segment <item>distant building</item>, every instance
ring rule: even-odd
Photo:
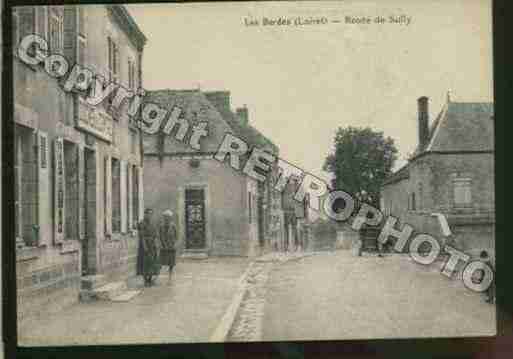
[[[402,223],[408,223],[418,230],[435,235],[442,240],[447,239],[436,213],[443,214],[447,220],[452,233],[450,236],[461,249],[475,253],[482,249],[491,249],[493,254],[495,248],[494,163],[494,120],[492,103],[471,103],[451,102],[449,98],[434,122],[429,127],[428,99],[422,96],[418,101],[418,147],[406,165],[397,171],[386,180],[381,191],[381,206],[384,213],[398,217]]]
[[[20,317],[43,311],[47,312],[78,300],[81,276],[104,274],[107,278],[134,273],[137,241],[133,231],[142,211],[142,181],[139,131],[131,122],[125,110],[111,111],[108,100],[96,107],[88,106],[80,93],[64,91],[61,81],[48,75],[43,65],[28,65],[16,55],[17,44],[27,35],[36,33],[48,41],[50,54],[63,54],[71,65],[78,63],[109,80],[114,80],[131,89],[139,88],[142,82],[141,69],[142,54],[146,39],[124,7],[118,5],[106,6],[102,5],[74,6],[58,6],[16,7],[13,13],[13,42],[15,51],[13,58],[15,149],[15,225],[18,313]]]
[[[144,134],[143,139],[144,163],[145,205],[156,210],[157,215],[166,209],[172,209],[177,215],[179,237],[178,244],[178,252],[185,255],[229,255],[254,256],[271,247],[272,200],[268,181],[262,184],[242,172],[231,168],[228,162],[223,163],[213,158],[226,134],[230,133],[246,141],[250,147],[255,146],[277,152],[277,148],[248,123],[248,110],[244,107],[232,112],[230,104],[230,95],[228,91],[204,92],[197,90],[159,90],[147,92],[145,101],[155,103],[171,112],[175,105],[183,111],[177,124],[167,132],[161,130],[155,135]],[[208,135],[201,138],[199,150],[190,147],[188,143],[193,127],[203,122],[208,123]],[[185,134],[183,140],[176,138],[178,130]],[[168,119],[165,119],[162,128],[166,127]]]

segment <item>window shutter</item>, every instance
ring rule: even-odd
[[[78,37],[77,40],[77,61],[80,65],[85,66],[85,59],[86,45],[86,41],[84,38],[80,37]]]
[[[12,47],[13,53],[17,53],[16,49],[18,45],[19,39],[19,19],[18,12],[15,8],[12,11]]]
[[[63,23],[64,31],[64,43],[63,48],[64,56],[68,59],[70,63],[75,63],[77,60],[77,52],[76,48],[77,44],[77,32],[76,28],[77,24],[77,16],[76,12],[78,7],[73,5],[73,6],[65,6],[64,13],[64,25]]]
[[[126,171],[127,167],[127,162],[124,160],[120,160],[120,202],[121,228],[121,232],[126,233],[127,231],[127,193],[126,189],[127,189],[126,183],[127,179]]]
[[[77,6],[78,18],[78,33],[84,37],[86,36],[86,32],[85,27],[86,24],[85,19],[85,10],[84,6]]]
[[[104,170],[104,174],[105,174],[104,178],[105,202],[104,206],[105,216],[104,214],[105,222],[105,233],[111,236],[112,232],[112,174],[111,159],[110,155],[106,155],[104,161],[105,161]]]
[[[138,207],[139,205],[138,212],[139,216],[138,217],[138,221],[142,221],[142,220],[144,216],[144,209],[143,202],[144,204],[143,193],[143,176],[141,167],[137,167],[138,183],[139,188],[138,189],[138,197],[139,195],[138,202]]]
[[[37,6],[36,9],[37,25],[37,29],[36,33],[41,37],[46,40],[48,35],[47,28],[48,24],[47,11],[47,6]]]
[[[47,242],[51,235],[51,230],[49,213],[51,213],[51,203],[49,195],[50,191],[50,187],[48,151],[48,135],[42,131],[38,131],[37,136],[37,147],[38,151],[37,160],[38,192],[38,220],[39,230],[38,245],[48,244]]]
[[[19,24],[20,40],[24,38],[25,36],[33,34],[36,32],[35,25],[35,7],[18,7]]]
[[[128,163],[126,169],[127,192],[126,200],[127,202],[127,228],[129,232],[133,227],[133,220],[133,207],[132,209],[133,203],[133,197],[132,193],[133,189],[132,172],[132,167],[133,166]]]
[[[85,192],[86,188],[85,179],[85,170],[84,147],[83,143],[77,146],[78,156],[78,218],[78,236],[81,241],[85,238],[85,219],[86,215]]]
[[[65,171],[64,156],[63,138],[56,138],[54,141],[54,176],[55,180],[54,199],[55,206],[54,219],[54,243],[61,243],[64,239],[64,230],[65,208],[65,179],[64,175]]]

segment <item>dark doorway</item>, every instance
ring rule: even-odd
[[[206,247],[205,222],[205,191],[202,189],[185,189],[185,202],[186,244],[185,242],[186,249],[203,249]]]
[[[82,211],[84,227],[84,238],[82,242],[82,275],[96,274],[96,245],[95,241],[96,223],[96,163],[94,151],[86,148],[84,151],[84,192],[83,211]]]

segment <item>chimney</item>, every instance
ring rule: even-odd
[[[243,125],[247,125],[249,120],[248,115],[248,109],[246,105],[242,106],[244,107],[238,108],[236,110],[236,114],[239,120]]]
[[[231,111],[230,96],[230,91],[213,91],[211,92],[206,92],[204,93],[207,98],[212,104],[220,113],[224,117],[228,116]]]
[[[429,122],[428,97],[422,96],[417,100],[418,104],[418,147],[420,151],[424,150],[427,145],[429,138]]]

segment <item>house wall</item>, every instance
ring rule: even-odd
[[[208,253],[214,255],[251,255],[250,249],[254,239],[254,228],[249,225],[248,214],[248,187],[253,187],[248,182],[244,174],[234,170],[228,165],[211,158],[200,160],[199,168],[192,168],[189,164],[190,157],[178,158],[171,158],[167,156],[160,162],[158,157],[146,155],[144,160],[145,206],[154,209],[154,213],[158,216],[166,209],[171,209],[177,216],[179,236],[177,246],[178,253],[183,253],[185,246],[185,217],[183,208],[184,196],[183,198],[184,189],[190,186],[204,186],[207,190],[207,203],[206,213],[207,239]]]
[[[433,234],[439,238],[443,237],[438,222],[431,214],[437,212],[445,214],[448,220],[454,239],[462,250],[475,252],[481,249],[490,249],[493,254],[495,241],[494,230],[494,159],[493,154],[485,153],[478,154],[429,154],[415,160],[409,167],[409,178],[393,183],[385,185],[382,190],[382,201],[385,214],[391,214],[399,218],[402,223],[408,223],[420,232]],[[467,209],[459,209],[455,207],[453,195],[453,175],[471,178],[472,207]],[[416,201],[416,210],[410,210],[408,204],[411,193],[415,193]]]
[[[77,96],[63,90],[59,82],[47,74],[42,66],[29,66],[13,56],[13,75],[15,107],[14,119],[17,124],[37,133],[47,134],[47,170],[39,173],[38,183],[47,185],[47,191],[39,191],[39,223],[40,227],[39,244],[34,246],[18,248],[16,270],[18,297],[18,317],[23,319],[40,311],[51,312],[77,301],[83,265],[82,260],[82,248],[85,238],[79,235],[59,241],[55,229],[55,175],[54,142],[60,138],[72,143],[84,153],[85,149],[93,150],[95,161],[93,173],[95,177],[88,180],[89,184],[84,183],[83,173],[79,175],[82,186],[87,186],[90,202],[86,209],[90,216],[87,240],[89,245],[88,258],[90,273],[104,274],[113,278],[129,275],[135,271],[135,256],[137,252],[136,236],[131,235],[132,220],[128,222],[128,214],[139,209],[123,209],[125,221],[121,231],[109,237],[105,235],[106,202],[105,169],[104,161],[111,156],[117,157],[124,163],[141,167],[140,151],[131,153],[128,136],[128,119],[125,111],[121,110],[117,120],[111,120],[114,125],[114,139],[111,144],[74,126],[79,110]],[[116,24],[110,23],[105,6],[86,6],[86,25],[87,41],[86,64],[104,70],[106,61],[106,29],[110,26],[115,28]],[[121,189],[121,206],[126,208],[126,191]],[[120,46],[120,57],[126,56],[125,46]],[[120,43],[126,45],[126,37]],[[83,207],[83,198],[78,206]],[[125,35],[119,34],[120,40]]]

